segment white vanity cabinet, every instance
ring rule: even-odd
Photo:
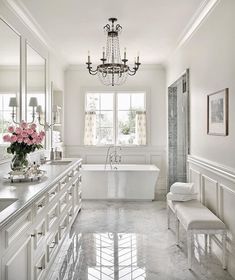
[[[81,161],[77,161],[74,165],[67,169],[62,178],[60,178],[48,189],[43,193],[16,217],[4,227],[1,230],[0,235],[1,249],[0,253],[1,263],[0,272],[1,270],[1,276],[0,280],[40,280],[45,279],[50,267],[71,227],[74,220],[81,208],[81,176],[80,171],[81,165]]]

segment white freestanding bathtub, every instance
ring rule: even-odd
[[[155,187],[160,170],[154,165],[132,164],[123,164],[117,165],[111,169],[108,164],[105,170],[105,165],[99,164],[84,164],[82,170],[82,195],[83,199],[90,199],[125,200],[154,200]]]

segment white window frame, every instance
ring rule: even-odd
[[[127,89],[117,90],[97,89],[99,90],[93,89],[95,88],[91,89],[86,88],[85,90],[84,88],[84,114],[83,114],[85,117],[85,111],[87,107],[87,100],[86,95],[90,93],[91,94],[96,94],[94,93],[101,94],[108,94],[113,93],[113,121],[114,119],[113,136],[114,142],[112,145],[116,145],[124,147],[145,147],[149,145],[150,143],[150,135],[149,131],[150,123],[150,97],[149,90],[145,89]],[[147,128],[146,126],[147,136],[146,145],[128,144],[118,144],[117,142],[118,130],[118,120],[117,116],[118,110],[117,111],[118,99],[118,94],[132,94],[130,93],[136,94],[140,93],[144,93],[144,102],[147,119]],[[91,147],[102,147],[111,146],[109,145],[111,144],[97,144]],[[83,132],[84,134],[84,130],[83,128]]]

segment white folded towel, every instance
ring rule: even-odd
[[[171,192],[170,191],[167,195],[167,200],[178,201],[186,201],[193,200],[197,199],[197,193],[187,194],[174,194]]]
[[[194,193],[194,183],[186,183],[176,182],[173,184],[172,185],[170,189],[170,192],[174,194],[190,194]]]

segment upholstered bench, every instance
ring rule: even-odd
[[[177,246],[179,243],[179,223],[184,227],[187,232],[187,237],[188,259],[188,266],[191,270],[192,256],[192,250],[193,240],[194,234],[205,234],[205,239],[207,244],[207,236],[213,234],[222,234],[222,243],[223,255],[222,260],[223,268],[226,269],[226,239],[227,233],[225,224],[215,215],[206,207],[197,200],[193,200],[182,202],[167,200],[168,220],[168,228],[170,228],[170,210],[174,213],[176,224],[176,234]]]

